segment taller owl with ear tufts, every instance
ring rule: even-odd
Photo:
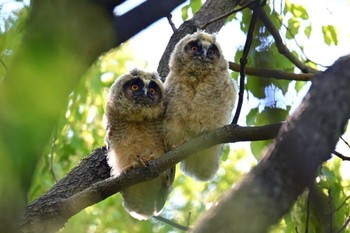
[[[145,165],[145,162],[157,158],[165,153],[164,137],[162,124],[165,110],[164,101],[165,94],[162,82],[161,82],[157,73],[150,73],[139,70],[134,70],[117,79],[110,89],[107,101],[106,111],[107,129],[106,139],[108,146],[108,162],[111,167],[112,175],[117,176],[131,168],[140,165]],[[134,217],[141,220],[159,214],[164,205],[171,188],[175,173],[174,167],[162,173],[157,179],[137,184],[121,191],[124,200],[123,204],[127,211]]]
[[[171,55],[169,64],[170,70],[165,82],[167,108],[164,122],[164,126],[166,134],[166,143],[169,148],[174,148],[200,134],[214,129],[230,123],[232,118],[232,114],[237,94],[237,89],[235,84],[228,72],[228,63],[224,58],[220,47],[214,35],[199,31],[193,34],[188,35],[179,41]],[[203,181],[211,179],[216,173],[218,169],[223,146],[218,145],[192,155],[181,162],[181,169],[188,175]]]

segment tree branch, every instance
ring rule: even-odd
[[[94,150],[89,156],[85,158],[64,178],[55,185],[46,193],[28,205],[25,211],[22,224],[21,223],[22,232],[34,232],[38,233],[43,232],[47,233],[56,231],[61,228],[70,217],[87,207],[97,203],[127,187],[137,183],[153,179],[161,173],[196,151],[205,149],[217,144],[230,142],[247,141],[265,140],[274,138],[282,124],[275,124],[271,125],[256,127],[244,127],[229,125],[212,131],[199,136],[155,160],[148,162],[146,167],[139,167],[132,169],[118,177],[114,178],[110,178],[110,169],[106,161],[106,151],[105,147]]]
[[[328,160],[350,116],[350,102],[345,100],[350,100],[350,57],[348,56],[340,59],[324,73],[316,75],[309,92],[298,109],[287,121],[282,127],[274,143],[270,146],[261,162],[254,168],[236,185],[222,196],[219,202],[206,212],[196,224],[193,233],[230,232],[238,232],[255,233],[266,232],[269,227],[277,222],[289,209],[306,188],[313,185],[317,169],[324,161]]]
[[[319,73],[319,71],[312,68],[308,66],[301,62],[298,58],[294,56],[284,44],[280,35],[278,31],[263,9],[259,8],[258,10],[260,19],[261,19],[264,24],[269,32],[270,32],[274,39],[279,52],[285,56],[287,58],[304,73]]]
[[[314,76],[314,74],[307,73],[307,74],[302,73],[300,74],[291,73],[280,70],[261,69],[249,67],[246,67],[245,70],[247,75],[253,75],[266,78],[273,78],[286,80],[305,81],[310,81]],[[230,62],[229,63],[229,69],[238,72],[240,71],[240,65],[236,63]]]
[[[173,9],[185,1],[186,0],[174,0],[170,1],[158,0],[148,0],[138,6],[130,11],[120,16],[115,17],[114,21],[116,34],[117,36],[117,40],[116,44],[118,45],[124,42],[136,34],[140,31],[159,19],[165,17],[169,15]]]
[[[258,8],[261,8],[258,1],[255,1],[254,4],[253,11],[247,35],[247,38],[244,46],[242,58],[241,56],[240,61],[240,75],[239,86],[238,101],[235,114],[231,124],[237,124],[240,114],[243,102],[245,81],[245,68],[248,61],[247,57],[252,43],[254,30],[257,21],[258,15]]]
[[[344,161],[350,161],[350,157],[346,156],[345,156],[342,154],[336,151],[333,151],[332,153]]]
[[[210,20],[201,26],[200,29],[204,30],[207,26],[213,23],[222,19],[226,19],[229,16],[233,14],[241,11],[253,4],[255,2],[246,2],[246,3],[242,5],[242,6],[237,9],[234,9],[226,13],[215,18]]]

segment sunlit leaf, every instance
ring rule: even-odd
[[[333,43],[334,45],[338,45],[338,39],[336,30],[334,26],[332,25],[328,25],[326,26],[322,26],[322,32],[324,37],[324,41],[327,45],[331,45]]]
[[[290,9],[291,13],[295,16],[294,17],[300,18],[305,20],[309,18],[308,14],[305,8],[301,5],[292,4]]]
[[[182,18],[184,21],[188,19],[188,10],[190,6],[191,5],[187,5],[183,7],[182,8],[181,10],[182,14]]]
[[[255,119],[259,109],[257,108],[254,108],[250,109],[250,110],[246,117],[246,122],[248,126],[250,125],[254,125]]]
[[[287,38],[290,39],[294,38],[295,35],[298,34],[300,26],[300,21],[298,19],[294,18],[290,18],[288,21],[288,33],[286,35]]]
[[[311,34],[312,28],[311,24],[309,25],[304,29],[304,33],[307,37],[309,39]]]
[[[190,4],[192,12],[192,14],[194,14],[199,10],[202,5],[202,4],[201,0],[190,0]]]

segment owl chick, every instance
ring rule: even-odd
[[[131,168],[150,160],[157,158],[165,153],[164,139],[162,125],[165,110],[164,101],[164,90],[163,85],[159,78],[158,74],[145,72],[140,70],[134,70],[118,78],[112,86],[108,95],[106,110],[107,130],[106,140],[108,145],[108,162],[111,168],[112,175],[117,176]],[[154,215],[159,214],[164,205],[171,188],[175,173],[175,167],[163,173],[157,178],[150,181],[137,184],[121,191],[124,200],[123,204],[126,210],[134,217],[141,220],[146,219]]]
[[[174,148],[196,136],[202,133],[222,126],[231,122],[232,114],[236,98],[237,92],[236,84],[230,76],[228,72],[228,64],[223,55],[220,47],[214,35],[200,31],[186,36],[178,42],[170,58],[170,72],[166,79],[165,84],[167,108],[164,123],[164,127],[166,134],[166,143],[168,147]],[[215,174],[219,167],[219,161],[223,146],[218,145],[192,155],[180,163],[181,170],[186,174],[199,180],[205,181],[211,179]]]

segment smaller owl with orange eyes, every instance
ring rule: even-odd
[[[162,124],[165,112],[164,100],[165,94],[163,86],[157,73],[150,73],[135,69],[129,73],[125,74],[118,78],[112,86],[109,92],[106,109],[107,129],[106,139],[108,146],[108,162],[111,168],[112,175],[117,176],[131,168],[139,165],[143,165],[148,161],[162,156],[165,152],[163,129]],[[123,204],[127,211],[134,217],[141,220],[159,214],[164,205],[171,188],[175,173],[175,166],[160,175],[159,177],[153,180],[137,184],[121,191],[124,200]]]

